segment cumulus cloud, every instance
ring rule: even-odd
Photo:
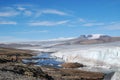
[[[60,25],[70,22],[68,20],[65,20],[61,21],[46,21],[34,22],[29,23],[29,25],[34,26],[53,26]]]
[[[12,25],[16,25],[17,23],[18,22],[10,21],[0,21],[0,24],[5,25],[9,25],[7,24]]]

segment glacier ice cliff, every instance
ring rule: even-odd
[[[66,62],[78,62],[88,66],[95,66],[99,67],[112,68],[118,69],[120,66],[120,46],[90,46],[92,47],[88,46],[90,47],[85,48],[87,47],[78,48],[64,49],[52,54],[52,56],[55,56],[61,58]]]
[[[108,45],[100,45],[90,46],[92,45],[85,46],[69,47],[65,48],[65,47],[59,50],[58,48],[58,52],[53,53],[52,56],[58,57],[63,59],[66,62],[76,62],[81,63],[89,67],[84,67],[87,69],[81,68],[83,70],[94,71],[92,72],[96,71],[95,70],[99,72],[103,72],[103,73],[107,74],[104,79],[105,80],[120,80],[120,48],[119,44],[117,45],[110,44]],[[89,69],[90,67],[90,70]]]

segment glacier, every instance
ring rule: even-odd
[[[108,44],[104,44],[96,45],[91,45],[75,46],[62,46],[56,49],[58,51],[52,54],[51,55],[55,57],[61,58],[62,59],[66,62],[72,62],[83,63],[81,64],[85,65],[87,66],[79,69],[87,71],[99,72],[102,72],[106,74],[107,74],[104,79],[105,80],[120,80],[120,53],[120,44],[118,43],[112,43]]]
[[[114,42],[110,43],[101,44],[85,45],[63,45],[55,46],[48,48],[46,48],[47,46],[45,48],[43,47],[27,47],[23,49],[27,49],[34,50],[40,52],[54,52],[51,55],[51,56],[63,59],[66,62],[76,62],[81,63],[87,66],[94,67],[98,67],[107,68],[111,69],[110,68],[118,70],[120,69],[120,42]]]
[[[59,50],[58,48],[58,51],[50,55],[61,58],[66,62],[76,62],[81,63],[88,66],[92,66],[96,67],[95,66],[97,67],[110,68],[119,70],[120,66],[120,61],[119,63],[120,59],[120,46],[112,46],[114,45],[110,46],[112,45],[107,46],[101,45],[92,46],[88,45],[90,46],[81,46],[76,48],[72,47],[74,48],[61,49]]]

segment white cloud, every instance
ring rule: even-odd
[[[77,21],[82,22],[86,22],[86,20],[82,18],[81,18]]]
[[[70,15],[65,12],[59,10],[53,9],[45,9],[43,10],[38,10],[36,13],[36,17],[39,17],[40,15],[47,14],[53,14],[63,16]]]
[[[27,10],[26,9],[26,8],[18,6],[20,7],[16,8],[21,11]]]
[[[43,10],[42,13],[47,14],[53,14],[62,15],[63,16],[68,14],[66,13],[65,12],[53,9],[45,9],[47,10]]]
[[[26,41],[30,41],[30,39],[24,38],[18,38],[14,36],[0,36],[0,43],[4,43],[17,42]]]
[[[32,12],[30,11],[26,11],[28,10],[24,11],[24,14],[28,16],[31,16],[32,14]]]
[[[17,23],[18,22],[10,21],[0,21],[0,24],[4,24],[2,25],[6,24],[7,26],[7,24],[12,25],[16,25]]]
[[[88,26],[86,27],[97,26],[102,26],[106,24],[102,23],[98,23],[94,22],[89,23],[89,22],[82,25],[83,26]]]
[[[41,15],[48,14],[59,15],[63,16],[68,15],[66,12],[55,9],[46,9],[36,8],[35,6],[27,5],[12,5],[14,6],[3,7],[2,11],[1,9],[0,12],[0,17],[7,17],[20,15],[27,16],[32,16],[37,18],[38,17]]]
[[[31,22],[30,25],[33,26],[52,26],[61,25],[66,23],[70,21],[66,20],[62,20],[64,21],[45,21],[35,22]]]
[[[90,20],[82,18],[76,18],[78,19],[74,19],[70,21],[68,26],[70,27],[81,26],[89,27],[94,26],[103,26],[107,24],[103,22],[99,22],[95,20]]]
[[[19,5],[15,6],[18,7],[15,9],[19,9],[18,10],[23,12],[25,14],[31,15],[32,13],[36,15],[33,16],[38,17],[41,15],[46,14],[53,14],[63,16],[68,15],[66,12],[55,9],[38,9],[40,8],[34,9],[34,7],[33,5],[31,9],[30,7],[32,6]]]
[[[17,6],[17,8],[19,11],[20,12],[24,15],[27,16],[31,16],[32,15],[32,11],[31,10],[21,6]]]
[[[31,16],[32,14],[32,13],[31,9],[28,9],[24,7],[20,6],[13,6],[15,7],[11,6],[13,7],[3,7],[3,8],[0,12],[0,17],[10,17],[20,15]]]
[[[75,37],[67,37],[69,38],[65,37],[59,37],[54,39],[42,40],[45,41],[56,41],[67,40],[77,38]]]
[[[50,31],[47,30],[35,30],[31,31],[27,31],[15,32],[13,33],[24,34],[28,34],[41,33],[46,33]]]
[[[7,43],[11,42],[18,41],[18,39],[12,36],[0,36],[0,43],[5,43],[3,42]]]
[[[109,29],[110,30],[120,30],[120,22],[119,21],[117,22],[113,22],[105,26],[105,28]]]
[[[19,14],[18,12],[12,11],[8,11],[4,12],[0,12],[0,17],[6,17],[15,16]]]
[[[11,36],[0,36],[0,40],[8,40],[14,38]]]

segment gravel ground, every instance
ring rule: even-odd
[[[11,72],[7,71],[8,72],[0,71],[0,80],[40,80],[42,79],[37,79],[34,77],[30,77],[17,74],[15,74]]]
[[[6,63],[8,64],[0,64],[0,80],[2,80],[49,80],[44,78],[44,79],[43,78],[39,78],[31,76],[26,75],[18,74],[14,72],[11,72],[15,69],[12,67],[15,67],[10,65],[14,65],[10,63]],[[21,64],[22,67],[23,65],[23,69],[25,65]],[[3,68],[7,70],[8,68],[8,71],[3,70]],[[17,66],[17,63],[16,64]],[[30,66],[29,65],[29,67],[30,67]],[[31,67],[31,69],[32,69],[32,68]],[[10,70],[10,71],[9,72],[9,70]],[[39,70],[38,69],[38,71],[39,71]],[[42,73],[41,72],[41,74],[42,74]]]

